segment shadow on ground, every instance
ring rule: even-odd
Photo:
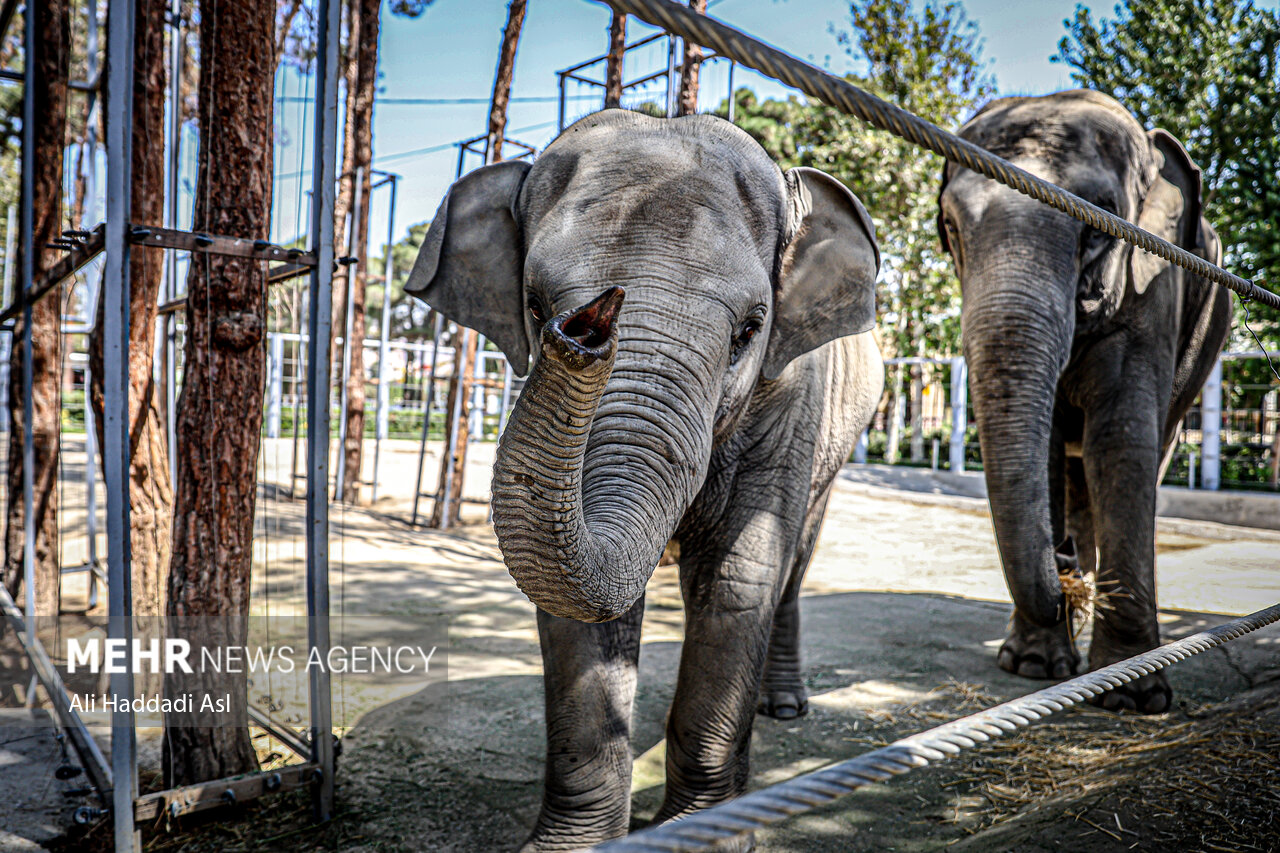
[[[1276,837],[1276,760],[1280,739],[1275,637],[1264,632],[1186,661],[1170,672],[1179,700],[1174,712],[1156,717],[1117,716],[1088,708],[1071,710],[1029,731],[856,794],[833,805],[759,834],[760,849],[772,851],[938,850],[959,843],[959,849],[1216,849],[1241,849]],[[542,783],[542,683],[537,675],[472,678],[454,668],[453,681],[372,711],[347,737],[339,792],[346,817],[316,846],[348,849],[489,851],[515,848],[536,817]],[[1008,611],[1004,605],[926,594],[841,593],[804,598],[807,675],[813,696],[810,716],[784,723],[759,717],[753,735],[752,788],[763,787],[1032,690],[1037,685],[994,669],[994,646],[1002,639]],[[660,640],[643,645],[633,741],[637,761],[633,799],[636,826],[652,816],[661,800],[663,719],[671,697],[680,644]],[[1225,620],[1216,614],[1164,613],[1166,639],[1181,637]]]

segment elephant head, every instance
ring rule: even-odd
[[[1102,331],[1126,301],[1140,299],[1157,278],[1183,275],[1180,269],[973,172],[948,165],[940,195],[939,234],[961,277],[963,342],[970,373],[994,527],[1011,595],[1022,616],[1046,628],[1060,622],[1064,615],[1055,559],[1049,488],[1051,433],[1058,381],[1080,336]],[[987,105],[959,131],[961,136],[1157,235],[1195,251],[1200,230],[1200,174],[1178,141],[1162,130],[1148,132],[1115,100],[1095,92],[1076,90],[1040,97],[1004,98]]]
[[[460,179],[449,191],[429,230],[405,289],[460,323],[478,330],[503,350],[517,374],[530,374],[502,437],[493,474],[493,520],[504,559],[519,588],[548,613],[589,622],[607,621],[626,613],[641,594],[678,522],[703,485],[713,447],[731,433],[759,382],[775,381],[795,358],[838,337],[866,331],[874,325],[874,283],[879,261],[871,220],[857,199],[835,179],[804,167],[783,174],[752,139],[730,123],[708,115],[662,120],[613,109],[580,120],[557,138],[533,164],[506,162],[482,168]]]

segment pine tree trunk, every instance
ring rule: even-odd
[[[703,55],[701,47],[686,40],[684,46],[679,97],[678,115],[692,115],[697,113],[700,65]],[[705,14],[708,0],[689,0],[690,9],[699,14]]]
[[[244,258],[197,253],[188,276],[187,328],[183,390],[177,406],[177,473],[173,553],[167,604],[170,636],[190,641],[193,657],[199,660],[202,650],[247,644],[257,460],[263,411],[266,288],[264,264]],[[268,238],[271,193],[273,89],[275,60],[273,4],[208,0],[201,3],[199,110],[202,131],[193,230],[258,239]],[[192,673],[176,672],[166,677],[166,694],[229,697],[231,710],[200,727],[190,727],[191,717],[168,716],[164,749],[165,786],[187,784],[255,770],[258,764],[248,733],[246,674],[202,671]]]
[[[154,342],[164,257],[163,250],[137,247],[130,252],[130,347],[129,351],[130,511],[133,605],[135,636],[144,641],[164,638],[164,603],[171,548],[172,518],[172,494],[161,393],[153,378]],[[165,0],[136,0],[136,53],[133,84],[134,120],[132,132],[132,221],[145,224],[162,224],[164,215],[164,149],[155,141],[164,138],[165,43]],[[92,380],[91,397],[98,434],[98,447],[102,449],[105,418],[103,391],[103,300],[99,300],[97,322],[89,343]],[[135,675],[137,691],[153,694],[163,689],[160,675],[146,672]]]
[[[23,475],[24,424],[23,359],[24,319],[20,314],[13,333],[9,394],[11,419],[8,450],[7,517],[3,581],[7,590],[19,603],[24,570],[25,524],[35,527],[35,592],[37,625],[47,627],[57,623],[60,597],[60,563],[58,551],[58,501],[57,476],[59,463],[61,306],[61,287],[32,307],[32,424],[34,444],[34,498],[32,519],[25,518]],[[64,0],[45,0],[34,5],[37,15],[33,61],[35,110],[33,212],[33,277],[37,282],[62,254],[45,246],[62,233],[61,212],[70,36],[68,8]],[[32,286],[18,275],[15,279],[21,288]],[[16,269],[22,270],[21,256]]]
[[[446,448],[451,439],[456,450],[453,454],[446,453],[442,456],[438,490],[431,522],[433,528],[457,524],[465,475],[466,450],[469,436],[470,395],[478,346],[478,335],[471,334],[467,345],[455,354],[456,375],[449,389],[445,436]],[[495,163],[502,160],[506,121],[518,45],[528,0],[510,0],[507,23],[504,28],[489,115],[487,163]],[[451,482],[449,516],[444,517],[442,501],[446,481]],[[461,394],[461,403],[455,413],[454,402]]]
[[[604,104],[605,108],[620,108],[623,86],[623,73],[626,31],[626,15],[615,11],[612,16],[610,25],[609,46],[606,62],[605,95]]]
[[[343,18],[347,25],[348,40],[342,55],[345,90],[345,113],[343,125],[342,165],[338,175],[334,209],[335,258],[349,255],[350,241],[347,234],[347,223],[354,201],[356,183],[355,158],[356,99],[353,94],[358,90],[358,68],[356,47],[360,40],[360,17],[358,13],[359,0],[345,0],[343,7]],[[345,323],[350,266],[343,264],[336,268],[332,277],[331,325],[333,332],[330,343],[331,379],[341,376],[342,357],[338,338],[343,336],[345,348]]]
[[[458,435],[451,455],[448,450],[449,434],[445,434],[445,452],[442,456],[440,482],[429,525],[438,528],[453,526],[459,523],[465,477],[469,430],[469,399],[478,347],[479,334],[459,328],[459,333],[453,342],[455,349],[455,376],[450,380],[446,397],[446,419],[452,419],[455,411],[461,412],[457,421],[445,420],[453,423]],[[444,489],[445,477],[449,478],[449,495],[447,521],[445,516]],[[465,394],[460,407],[455,409],[459,393]]]
[[[363,342],[366,331],[365,301],[367,274],[372,152],[372,120],[377,78],[380,0],[358,0],[359,41],[356,47],[356,85],[347,101],[355,106],[348,114],[352,124],[349,136],[353,143],[353,168],[361,177],[360,208],[354,220],[359,226],[353,240],[357,265],[347,268],[351,291],[351,336],[349,368],[346,378],[347,400],[342,501],[358,503],[365,416],[365,373],[363,359]]]

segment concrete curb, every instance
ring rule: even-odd
[[[1157,531],[1226,541],[1244,539],[1280,542],[1280,495],[1233,492],[1208,492],[1176,487],[1163,487],[1159,490]],[[980,472],[955,473],[908,467],[848,463],[837,476],[837,488],[850,493],[926,506],[942,507],[985,515],[989,513],[984,479]]]

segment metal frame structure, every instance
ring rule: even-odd
[[[660,70],[647,72],[622,85],[622,92],[633,90],[655,80],[666,78],[665,108],[667,117],[674,117],[678,111],[679,82],[683,71],[683,64],[680,60],[682,39],[668,32],[658,32],[623,47],[624,60],[627,53],[665,39],[667,62]],[[567,125],[567,81],[572,81],[600,89],[602,97],[607,83],[584,74],[586,70],[607,60],[609,55],[603,54],[556,72],[558,84],[558,131],[563,132]],[[699,62],[700,66],[719,60],[727,60],[729,64],[728,75],[728,121],[733,122],[735,118],[734,82],[737,63],[731,58],[713,50],[708,50]]]
[[[310,273],[308,392],[309,408],[306,541],[308,652],[326,656],[329,650],[328,523],[330,293],[334,260],[333,237],[334,177],[337,149],[340,4],[318,0],[317,72],[322,81],[316,95],[311,231],[313,251],[305,253],[261,241],[178,231],[174,197],[164,227],[130,224],[132,115],[132,85],[110,86],[106,105],[107,203],[105,223],[90,231],[69,231],[57,245],[69,253],[38,282],[34,280],[33,210],[34,174],[34,63],[25,63],[23,104],[21,240],[22,244],[21,296],[0,312],[0,325],[23,314],[24,501],[27,520],[33,516],[32,306],[99,253],[103,254],[104,447],[107,529],[108,639],[129,641],[133,634],[129,501],[127,482],[130,450],[128,412],[130,246],[136,245],[284,261],[271,271],[270,282]],[[13,628],[38,680],[49,696],[59,723],[76,751],[103,809],[80,809],[76,818],[86,821],[110,813],[115,853],[139,850],[137,821],[153,819],[162,812],[175,816],[310,784],[316,820],[327,820],[333,813],[335,755],[329,675],[322,667],[311,670],[309,744],[251,713],[253,723],[273,732],[306,761],[283,769],[138,796],[135,719],[130,709],[111,712],[112,751],[109,763],[69,701],[67,690],[37,635],[34,607],[35,530],[28,522],[24,545],[25,613],[0,586],[0,610]],[[106,72],[112,80],[132,81],[135,34],[135,6],[123,2],[108,21]],[[176,269],[168,263],[164,304],[166,368],[173,375],[172,315],[185,300],[176,299]],[[111,673],[110,690],[114,696],[133,696],[132,673]],[[35,44],[35,15],[27,15],[23,40],[28,50]],[[175,114],[169,135],[176,150],[178,127]],[[96,91],[99,80],[75,88]],[[176,169],[170,173],[169,189],[176,188]],[[180,0],[173,0],[176,26]],[[175,44],[172,56],[180,57],[181,44]]]

